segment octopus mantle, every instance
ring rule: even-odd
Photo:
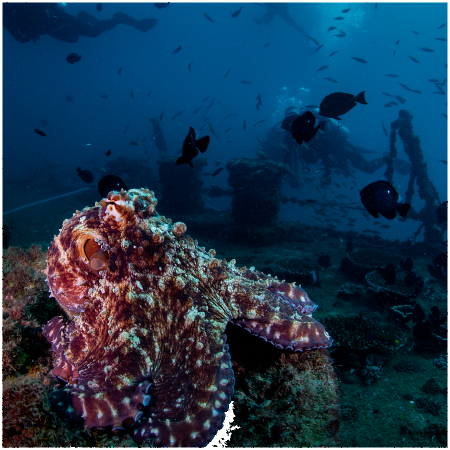
[[[232,322],[280,349],[299,351],[330,347],[331,340],[324,327],[310,316],[316,307],[303,289],[249,268],[237,268],[235,262],[215,259],[215,250],[206,251],[185,234],[186,227],[182,222],[174,223],[155,212],[156,200],[152,191],[132,189],[119,192],[113,191],[93,208],[85,208],[63,222],[63,227],[49,248],[47,274],[50,290],[70,318],[55,317],[43,328],[56,356],[56,366],[51,373],[67,382],[65,388],[51,393],[51,400],[66,418],[83,419],[85,427],[123,429],[135,424],[134,437],[137,442],[153,439],[153,445],[198,447],[207,444],[221,427],[234,390],[234,378],[224,332],[228,322]]]

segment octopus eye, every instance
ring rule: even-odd
[[[92,271],[99,271],[107,269],[108,265],[109,257],[107,252],[105,251],[97,251],[89,260],[89,265]]]
[[[84,245],[84,251],[85,255],[89,262],[89,267],[91,272],[98,276],[100,271],[107,269],[109,260],[109,256],[107,252],[102,250],[100,245],[96,243],[94,239],[88,239]]]

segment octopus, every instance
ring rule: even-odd
[[[279,349],[295,352],[330,347],[332,340],[322,325],[311,317],[316,305],[302,288],[258,271],[253,267],[237,267],[235,261],[218,260],[214,250],[207,251],[186,234],[186,225],[181,222],[174,223],[156,212],[157,201],[153,192],[146,189],[131,189],[111,192],[92,208],[86,207],[67,220],[49,248],[46,273],[51,296],[56,298],[66,315],[52,318],[43,329],[54,353],[55,365],[51,374],[66,382],[65,386],[50,393],[50,401],[64,418],[82,421],[86,428],[129,430],[137,443],[148,441],[157,446],[177,446],[200,447],[210,442],[222,425],[234,391],[234,376],[224,328],[231,322]]]

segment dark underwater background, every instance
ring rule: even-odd
[[[108,172],[120,176],[130,188],[148,188],[159,193],[158,166],[160,155],[150,117],[158,120],[171,157],[177,157],[190,126],[197,130],[197,136],[211,135],[203,172],[211,173],[234,158],[260,158],[259,151],[283,119],[288,106],[319,105],[323,97],[334,92],[365,93],[368,105],[358,105],[342,117],[342,125],[349,129],[348,141],[364,150],[365,159],[381,158],[389,149],[389,139],[384,132],[405,108],[412,116],[413,133],[418,136],[429,178],[443,203],[447,198],[447,95],[436,94],[436,86],[429,79],[436,78],[447,92],[447,40],[447,24],[447,3],[290,3],[290,16],[324,47],[319,47],[276,15],[269,24],[257,25],[253,18],[262,16],[267,8],[261,3],[172,3],[158,10],[153,3],[104,3],[99,13],[95,3],[67,3],[66,12],[75,15],[82,9],[100,19],[108,19],[119,10],[137,19],[156,18],[157,26],[145,33],[123,24],[94,38],[80,37],[77,43],[66,43],[44,35],[37,42],[19,43],[3,29],[3,208],[4,246],[49,245],[62,224],[72,213],[101,199],[96,184]],[[341,398],[341,445],[346,446],[447,446],[446,385],[447,353],[446,346],[447,268],[432,262],[439,253],[446,253],[447,232],[442,231],[441,242],[432,247],[420,246],[424,232],[413,238],[422,221],[374,218],[361,206],[359,191],[371,182],[384,179],[385,165],[371,175],[354,170],[351,177],[335,172],[330,188],[321,186],[321,163],[316,163],[294,189],[284,178],[281,195],[320,202],[326,192],[331,205],[328,209],[283,202],[277,218],[299,234],[306,233],[296,243],[266,239],[251,244],[228,241],[226,233],[215,236],[185,219],[190,234],[219,255],[302,284],[320,308],[314,316],[341,337],[341,325],[364,315],[370,323],[369,329],[359,330],[367,344],[351,346],[330,333],[335,341],[330,354],[335,360]],[[370,261],[373,248],[384,252],[384,263],[388,265],[390,252],[400,277],[399,261],[411,256],[415,271],[426,282],[422,292],[400,297],[387,291],[371,291],[363,278],[345,272],[340,265],[352,229],[356,244]],[[331,268],[318,267],[322,287],[313,286],[312,280],[303,281],[285,258],[295,258],[313,264],[325,253],[331,256]],[[212,197],[203,192],[204,221],[216,214],[230,215],[231,196]],[[230,190],[227,168],[216,176],[202,175],[203,189],[215,186]],[[426,315],[414,322],[390,310],[405,304],[413,309],[418,302]],[[347,210],[352,222],[334,215],[332,205],[355,203],[361,208]],[[410,176],[394,173],[394,187],[403,198]],[[8,213],[8,211],[88,187],[92,189]],[[76,167],[93,172],[94,182],[87,185],[77,174]],[[401,95],[407,102],[389,107],[383,106],[394,98],[381,94]],[[418,212],[425,204],[415,189],[411,204]],[[205,126],[205,108],[216,98],[207,115],[217,137]],[[81,61],[70,65],[65,59],[71,52],[82,55]],[[407,160],[401,140],[397,138],[398,157]],[[16,372],[27,373],[26,358],[21,358]],[[431,331],[413,332],[417,324],[429,324]],[[256,95],[261,94],[262,104],[256,109]],[[383,334],[391,326],[399,327],[389,335]],[[421,94],[403,89],[401,82]],[[429,309],[437,305],[439,318]],[[382,329],[373,330],[374,323],[383,324]],[[33,129],[42,130],[47,136],[39,136]],[[341,29],[347,36],[334,36]],[[242,6],[239,16],[230,16]],[[426,46],[434,52],[418,50]],[[351,57],[367,60],[363,64]]]

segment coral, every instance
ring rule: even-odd
[[[415,405],[420,409],[424,410],[429,413],[435,416],[439,416],[442,405],[438,402],[427,397],[422,397],[415,400]]]
[[[447,370],[448,365],[447,358],[448,360],[448,355],[449,354],[445,353],[440,356],[440,357],[433,360],[433,364],[438,368],[442,370]]]
[[[39,379],[28,375],[24,375],[17,379],[6,379],[3,383],[3,447],[58,447],[81,446],[93,446],[94,440],[85,433],[74,433],[66,426],[52,413],[47,398],[47,389],[43,382],[49,384],[50,380],[46,377]]]
[[[358,409],[353,405],[347,404],[344,404],[340,405],[340,413],[342,420],[348,422],[353,423],[357,422],[359,418],[359,414]]]
[[[320,271],[320,267],[318,264],[309,262],[301,259],[295,258],[284,258],[276,260],[273,264],[275,269],[275,275],[281,278],[300,283],[312,282],[312,271]]]
[[[342,285],[341,285],[338,291],[338,297],[344,299],[350,299],[355,300],[359,299],[363,296],[364,292],[364,286],[362,285],[348,282]]]
[[[381,379],[382,375],[382,368],[377,366],[370,365],[366,365],[362,371],[362,376],[363,376],[365,380],[365,384],[369,385],[378,380]]]
[[[213,249],[208,252],[185,234],[186,226],[159,215],[155,210],[157,202],[152,191],[132,189],[112,192],[93,207],[86,207],[67,220],[49,248],[47,274],[50,289],[70,320],[57,315],[43,329],[56,357],[52,374],[68,383],[66,387],[52,392],[50,401],[66,419],[84,419],[85,428],[113,427],[113,431],[136,425],[133,438],[140,443],[153,438],[156,446],[201,446],[209,442],[221,426],[233,393],[234,377],[224,328],[230,322],[260,338],[265,346],[297,352],[330,347],[331,339],[321,324],[313,319],[311,314],[318,307],[299,286],[280,281],[251,268],[238,268],[234,261],[218,260]]]
[[[402,359],[402,360],[395,364],[394,367],[395,370],[402,373],[409,373],[407,374],[417,373],[421,371],[422,369],[421,365],[416,361],[411,359]]]
[[[377,270],[367,273],[365,277],[370,287],[376,292],[383,292],[397,296],[407,297],[411,296],[415,293],[416,289],[416,285],[409,285],[404,282],[404,277],[396,276],[394,283],[387,283],[381,274]]]
[[[357,266],[363,267],[369,269],[371,268],[374,269],[378,267],[382,267],[391,263],[398,264],[401,259],[401,255],[397,254],[391,250],[385,250],[378,248],[359,248],[355,250],[347,253],[347,255],[351,262]]]
[[[41,334],[40,326],[46,323],[53,315],[61,313],[60,308],[54,300],[49,298],[48,288],[43,271],[46,263],[46,254],[37,244],[28,249],[16,247],[10,247],[4,252],[3,265],[3,350],[2,356],[3,366],[3,378],[16,372],[26,373],[28,366],[42,366],[48,358],[46,354],[47,345]]]
[[[343,316],[339,315],[333,316],[327,316],[323,321],[329,333],[333,340],[333,346],[347,347],[354,350],[381,349],[391,351],[398,349],[407,341],[404,333],[396,324],[384,322],[378,314],[373,313],[367,316],[357,315],[353,315]]]
[[[436,395],[443,394],[444,390],[436,380],[434,376],[426,381],[422,387],[422,389],[425,394],[432,395]]]

